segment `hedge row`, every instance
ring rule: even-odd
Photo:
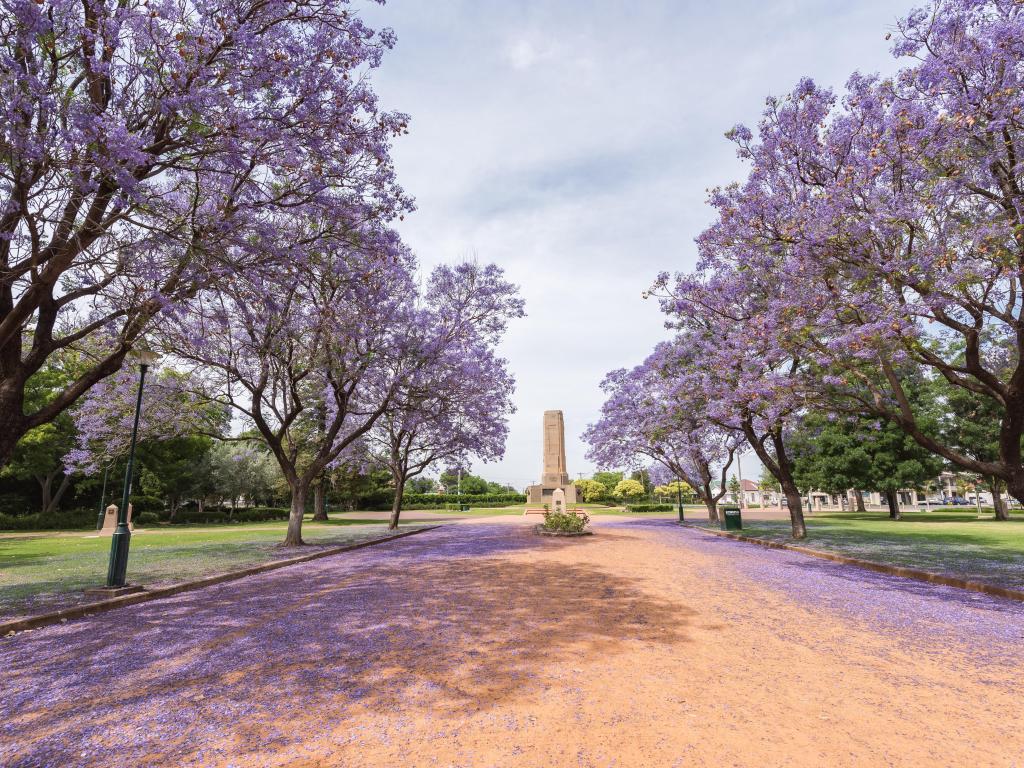
[[[85,528],[96,529],[98,514],[98,509],[72,509],[74,510],[58,511],[45,516],[41,513],[14,516],[6,514],[0,514],[0,530],[65,530]]]
[[[286,508],[266,507],[258,507],[235,509],[214,507],[205,509],[201,512],[196,509],[179,510],[171,521],[167,512],[160,517],[173,525],[224,523],[236,522],[240,523],[259,522],[288,519],[290,511]]]
[[[455,504],[467,504],[474,507],[491,506],[500,506],[526,502],[526,495],[513,493],[495,494],[430,494],[408,493],[403,496],[403,509],[436,509]],[[393,491],[384,490],[359,496],[357,508],[363,510],[390,510],[393,502]]]
[[[636,504],[627,504],[625,509],[629,512],[639,513],[670,512],[675,511],[676,507],[672,504],[662,503],[640,503]]]
[[[447,504],[434,502],[435,503],[425,503],[407,504],[403,499],[402,510],[431,510],[451,508],[454,509],[458,507],[459,503],[451,502]],[[464,498],[461,503],[474,508],[496,508],[510,506],[519,503],[524,503],[525,499],[518,501],[500,501],[482,502],[472,501]],[[392,508],[389,503],[388,509]]]

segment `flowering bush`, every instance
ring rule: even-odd
[[[544,515],[544,521],[543,526],[544,530],[571,533],[578,533],[582,532],[591,519],[583,512],[556,512],[546,511]]]

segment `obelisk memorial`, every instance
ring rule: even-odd
[[[544,411],[543,420],[543,467],[540,484],[528,487],[528,503],[533,504],[549,503],[555,490],[560,489],[564,491],[566,504],[574,504],[576,500],[575,486],[570,480],[566,467],[564,427],[563,413],[559,410]]]

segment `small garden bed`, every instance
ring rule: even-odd
[[[545,511],[544,516],[544,522],[535,526],[535,530],[539,535],[558,536],[578,536],[589,535],[593,532],[585,530],[591,519],[585,512],[569,510],[564,512]]]

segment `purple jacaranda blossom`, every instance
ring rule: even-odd
[[[676,356],[671,344],[661,344],[640,366],[631,370],[619,369],[608,374],[601,385],[606,395],[599,420],[587,428],[583,438],[590,444],[587,457],[603,468],[641,468],[652,460],[667,471],[666,482],[680,478],[691,486],[705,505],[712,520],[717,520],[717,504],[727,490],[725,480],[736,450],[744,440],[741,430],[722,426],[706,417],[708,404],[701,390],[677,387],[673,377],[673,366]]]
[[[69,407],[95,383],[117,371],[131,348],[162,316],[238,274],[275,271],[283,260],[297,257],[296,249],[268,248],[282,217],[302,208],[308,221],[386,222],[413,207],[397,183],[388,151],[392,139],[406,131],[408,116],[382,110],[366,75],[395,41],[391,31],[371,31],[346,0],[253,2],[228,0],[125,2],[109,0],[3,0],[0,10],[0,220],[0,344],[5,362],[0,373],[0,463],[23,434]],[[40,408],[23,413],[24,381],[67,349],[86,351],[79,376]]]
[[[416,311],[415,260],[391,230],[374,225],[358,226],[344,220],[332,224],[304,221],[293,215],[281,222],[274,240],[267,245],[296,255],[273,274],[250,273],[235,276],[219,288],[196,299],[161,329],[164,349],[192,366],[209,401],[230,407],[265,444],[278,463],[291,493],[291,514],[285,544],[301,545],[301,526],[307,495],[313,482],[371,428],[389,406],[407,372],[420,365],[419,316]]]
[[[102,466],[127,455],[132,432],[140,376],[136,370],[126,367],[93,387],[74,409],[74,422],[77,435],[75,447],[63,459],[68,472],[92,473]],[[159,370],[148,372],[139,418],[138,439],[156,441],[196,433],[220,435],[226,424],[228,415],[225,406],[207,403],[196,392],[196,385],[189,382],[188,375],[171,369]]]
[[[660,274],[651,293],[660,298],[681,353],[680,388],[706,387],[708,419],[743,428],[751,445],[784,487],[791,509],[800,497],[785,479],[785,434],[805,409],[864,414],[896,423],[923,446],[963,469],[1003,480],[1014,495],[1024,495],[1024,463],[1020,448],[1024,432],[1024,336],[1019,332],[1024,306],[1021,278],[1024,274],[1024,139],[1024,6],[1011,0],[947,0],[908,15],[895,30],[894,54],[912,57],[911,64],[889,79],[853,74],[839,95],[804,77],[784,98],[770,98],[756,131],[740,125],[727,134],[750,171],[742,182],[712,189],[709,200],[717,219],[698,239],[699,261],[692,274]],[[926,428],[927,419],[908,395],[907,380],[938,379],[992,402],[1002,416],[998,459],[985,461],[961,451]]]
[[[467,262],[452,266],[440,266],[433,271],[414,323],[412,364],[405,366],[385,412],[366,436],[379,461],[390,469],[395,488],[390,527],[397,527],[406,482],[437,464],[466,465],[472,455],[485,461],[502,458],[508,433],[507,419],[515,410],[511,400],[515,383],[503,359],[496,355],[494,347],[500,341],[510,319],[522,317],[525,309],[517,287],[504,279],[503,271],[496,266]]]

